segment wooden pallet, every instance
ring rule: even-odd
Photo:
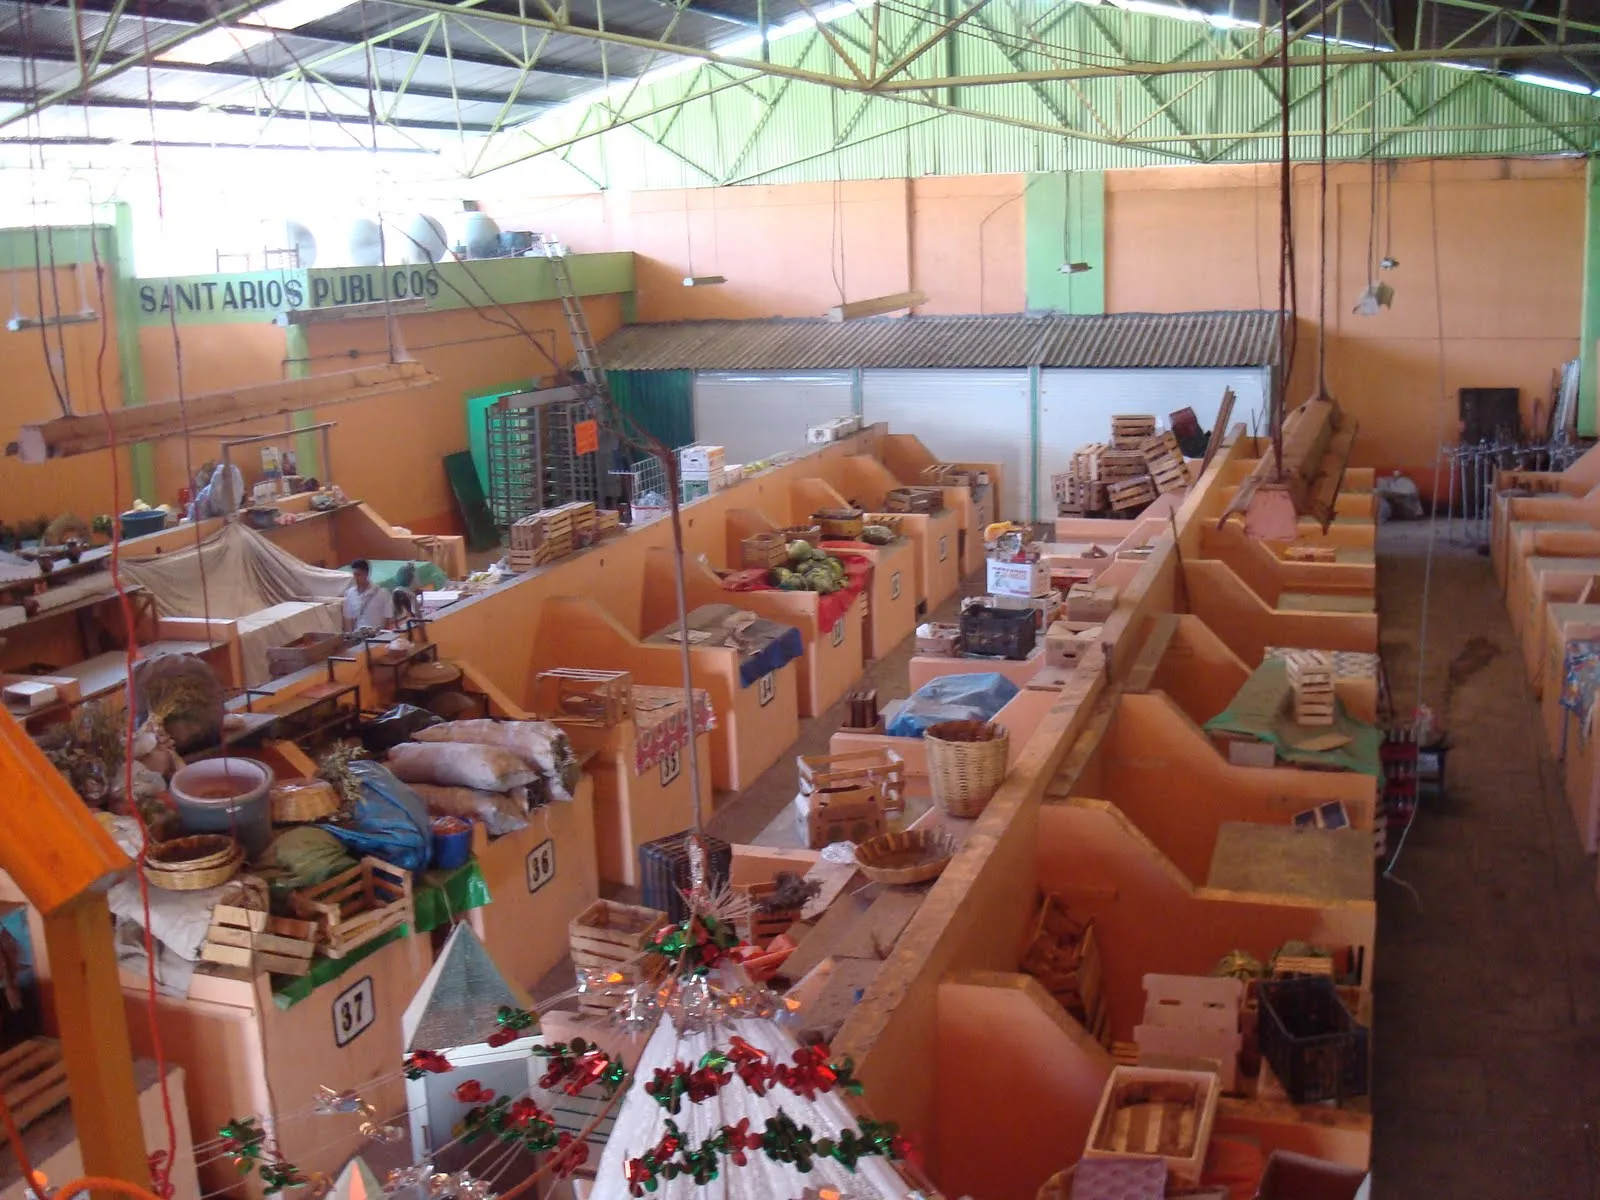
[[[1153,502],[1158,497],[1155,485],[1148,475],[1140,478],[1127,480],[1107,486],[1107,496],[1110,509],[1114,512],[1122,512],[1141,507]]]
[[[65,1067],[61,1057],[60,1043],[54,1039],[32,1038],[0,1054],[0,1091],[18,1129],[22,1129],[44,1116],[69,1098]],[[9,1141],[5,1128],[0,1125],[0,1145]]]

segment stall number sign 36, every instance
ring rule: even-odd
[[[673,748],[660,759],[659,766],[660,786],[664,788],[671,784],[681,774],[682,764],[682,751],[678,748]]]
[[[554,878],[555,858],[553,840],[547,839],[529,851],[525,864],[527,886],[530,894],[539,891]]]
[[[343,1048],[374,1023],[376,1017],[373,981],[371,975],[363,978],[339,994],[333,1002],[333,1023],[336,1046]]]

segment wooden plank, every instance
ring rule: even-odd
[[[925,892],[920,889],[914,890],[894,887],[885,889],[873,902],[869,909],[850,928],[847,934],[834,948],[834,955],[854,959],[883,959],[888,957],[898,939],[925,899]]]
[[[828,319],[837,322],[865,317],[889,314],[904,309],[912,308],[925,302],[927,297],[919,291],[907,291],[859,301],[849,302],[829,308]]]
[[[155,440],[256,419],[272,417],[435,384],[438,378],[421,363],[405,362],[369,366],[190,397],[183,402],[168,401],[112,410],[109,416],[66,416],[20,427],[16,452],[22,462],[31,463],[108,449],[113,434],[119,443]]]
[[[127,1023],[120,1003],[106,1003],[122,995],[110,912],[103,893],[90,892],[44,917],[46,944],[53,977],[54,1002],[76,1126],[95,1134],[80,1140],[84,1174],[148,1185],[150,1173],[141,1122],[129,1117],[139,1111]],[[96,1191],[94,1200],[111,1200],[111,1193]]]

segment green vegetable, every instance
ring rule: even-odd
[[[864,526],[859,540],[872,545],[887,545],[894,541],[895,536],[892,530],[882,525],[871,524]]]
[[[798,563],[804,562],[813,556],[813,547],[803,539],[796,539],[788,544],[787,553],[792,562]]]
[[[786,588],[793,586],[791,582],[795,577],[795,572],[786,567],[773,567],[768,574],[768,581],[773,587]]]

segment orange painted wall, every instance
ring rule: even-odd
[[[639,321],[820,316],[841,301],[919,289],[929,298],[918,313],[1006,312],[1023,308],[1023,178],[1017,174],[900,180],[615,193],[503,204],[493,210],[503,226],[555,231],[578,252],[624,248],[635,253]],[[724,274],[724,285],[683,288],[683,277]]]
[[[85,265],[80,273],[65,267],[54,272],[62,312],[75,313],[85,306],[102,313],[102,323],[66,326],[47,331],[52,358],[58,358],[55,375],[74,413],[97,413],[102,386],[109,407],[120,407],[122,390],[114,320],[94,294],[92,270]],[[97,455],[27,466],[14,458],[0,455],[0,521],[11,523],[73,511],[86,520],[99,513],[118,511],[113,494],[109,456]],[[38,329],[10,332],[0,322],[0,446],[14,440],[20,425],[49,419],[62,414]],[[0,291],[22,315],[31,316],[39,309],[35,290],[41,280],[30,270],[0,271]],[[131,503],[130,467],[127,454],[118,455],[123,509]],[[43,279],[46,311],[55,310],[48,272]],[[106,344],[103,367],[97,371],[102,335]]]
[[[1397,290],[1394,308],[1372,319],[1350,312],[1365,285],[1370,187],[1365,165],[1336,165],[1330,173],[1326,309],[1329,389],[1363,422],[1354,465],[1404,469],[1426,484],[1440,436],[1455,439],[1456,390],[1463,386],[1517,386],[1530,420],[1536,400],[1548,408],[1552,369],[1577,353],[1582,265],[1584,167],[1576,159],[1505,159],[1399,163],[1392,169],[1392,250],[1401,267],[1383,278]],[[502,224],[555,231],[581,251],[631,249],[640,254],[638,318],[645,321],[819,315],[839,297],[828,264],[844,246],[846,292],[851,300],[915,287],[930,297],[919,313],[1014,312],[1024,310],[1024,178],[1000,175],[574,196],[496,206]],[[1106,311],[1161,312],[1276,307],[1279,210],[1275,167],[1149,168],[1106,173]],[[1314,388],[1319,274],[1316,168],[1296,168],[1296,246],[1302,338],[1289,394],[1296,403]],[[724,286],[684,289],[692,243],[694,273],[727,275]],[[1435,236],[1443,305],[1435,303]],[[1443,330],[1443,388],[1440,382],[1440,326]]]
[[[1581,161],[1527,159],[1398,163],[1392,186],[1392,253],[1401,265],[1382,277],[1396,289],[1394,307],[1373,318],[1351,312],[1366,284],[1370,181],[1365,166],[1339,166],[1329,173],[1326,311],[1328,389],[1362,422],[1352,465],[1404,469],[1427,485],[1439,441],[1457,437],[1457,389],[1464,386],[1514,386],[1521,389],[1525,422],[1538,402],[1547,417],[1553,368],[1577,354],[1581,297],[1584,182]],[[1107,174],[1107,311],[1165,311],[1273,307],[1277,304],[1278,193],[1273,167],[1134,170]],[[1316,378],[1319,279],[1316,171],[1305,166],[1296,172],[1296,248],[1301,339],[1288,397],[1293,404],[1313,394]]]

